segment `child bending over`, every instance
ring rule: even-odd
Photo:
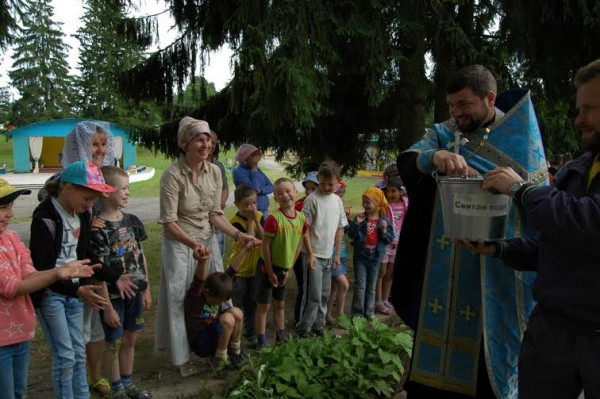
[[[232,289],[231,277],[235,271],[229,267],[227,272],[215,272],[206,277],[207,264],[212,250],[201,246],[194,252],[194,258],[198,260],[197,268],[191,285],[186,294],[184,302],[184,312],[187,336],[191,350],[201,357],[209,357],[209,362],[214,369],[217,378],[226,378],[229,374],[231,367],[238,369],[242,367],[241,338],[243,323],[243,313],[239,308],[233,307],[223,310],[221,305],[230,298]]]

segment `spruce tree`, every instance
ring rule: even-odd
[[[130,40],[130,35],[136,33],[132,31],[134,24],[128,24],[126,3],[98,0],[88,0],[82,20],[83,24],[76,35],[80,42],[79,68],[80,76],[77,82],[78,92],[77,108],[80,115],[87,118],[94,118],[107,120],[126,126],[133,126],[159,123],[159,118],[154,107],[147,103],[137,103],[123,97],[119,91],[118,86],[120,77],[123,72],[132,68],[143,60],[144,55],[143,51],[148,42],[138,42]]]
[[[53,8],[50,3],[44,0],[27,0],[22,3],[25,10],[22,15],[20,28],[15,37],[14,42],[13,69],[9,73],[12,84],[18,91],[21,97],[14,103],[14,123],[21,124],[72,116],[70,101],[72,100],[69,77],[69,70],[66,58],[69,47],[63,40],[63,34],[60,29],[60,25],[52,20]]]

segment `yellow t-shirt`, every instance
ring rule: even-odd
[[[252,251],[248,253],[238,269],[236,276],[248,278],[256,276],[256,268],[261,254],[260,247],[256,247]],[[248,221],[237,212],[234,216],[230,218],[230,223],[244,233],[247,232]],[[235,242],[233,245],[232,252],[229,259],[229,265],[242,250],[244,246],[239,242]],[[257,211],[257,222],[261,220],[263,216],[262,212]],[[254,231],[257,230],[255,225]]]

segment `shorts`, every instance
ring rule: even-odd
[[[116,328],[109,327],[104,320],[104,311],[100,310],[100,314],[106,342],[111,343],[116,341],[122,337],[124,330],[133,332],[142,330],[144,328],[143,307],[142,296],[143,292],[138,291],[134,297],[129,299],[111,298],[111,302],[113,307],[119,316],[120,320],[120,326]]]
[[[331,275],[332,277],[336,277],[347,274],[347,257],[346,259],[345,257],[340,259],[340,265],[336,268],[333,267],[333,263],[332,262]]]
[[[191,350],[199,357],[209,357],[214,356],[217,348],[217,343],[219,338],[223,331],[220,323],[220,319],[217,317],[213,323],[204,329],[199,331],[190,343]]]
[[[83,339],[85,344],[92,342],[98,342],[104,340],[105,336],[100,314],[99,311],[96,310],[87,305],[84,304],[83,315]]]
[[[394,263],[396,255],[397,249],[398,244],[390,244],[386,246],[385,253],[382,259],[381,263]]]
[[[281,285],[275,288],[271,284],[263,263],[261,262],[257,268],[257,285],[256,302],[262,304],[269,304],[271,301],[271,297],[278,301],[285,301],[286,285]],[[280,284],[283,280],[286,274],[291,269],[286,269],[273,265],[272,268]]]

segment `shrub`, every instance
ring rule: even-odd
[[[265,349],[244,368],[232,383],[229,398],[359,398],[390,397],[398,386],[404,372],[402,360],[410,355],[412,346],[412,337],[409,331],[395,331],[375,318],[371,320],[342,317],[339,325],[348,331],[348,335],[336,336],[326,332],[323,338],[295,339],[286,344]]]

